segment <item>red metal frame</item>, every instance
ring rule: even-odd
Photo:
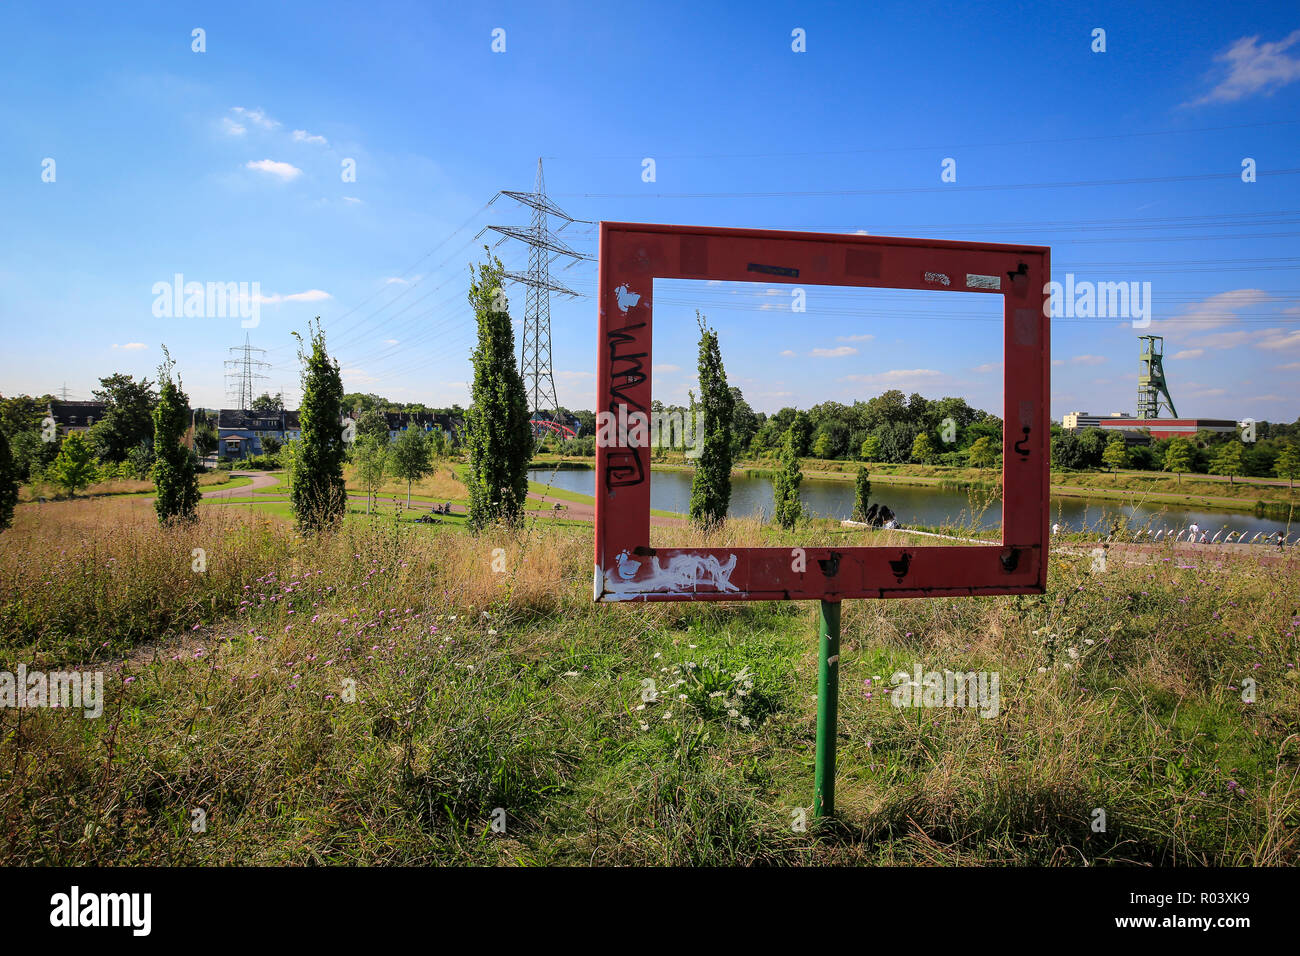
[[[597,444],[596,471],[594,599],[601,601],[843,599],[1044,593],[1046,585],[1049,501],[1049,312],[1050,249],[1045,247],[851,235],[604,222],[600,223],[599,293],[598,414],[649,413],[651,396],[653,280],[690,279],[974,292],[1001,295],[1004,303],[1003,534],[1000,546],[802,548],[804,571],[791,548],[650,548],[650,448]]]

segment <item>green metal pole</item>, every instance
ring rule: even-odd
[[[819,646],[818,702],[814,814],[817,818],[834,815],[834,790],[839,682],[840,627],[840,601],[821,600],[819,615]]]

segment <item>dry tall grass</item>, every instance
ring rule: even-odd
[[[1055,556],[1047,596],[846,602],[842,619],[839,824],[792,832],[791,811],[809,805],[816,704],[815,610],[807,604],[592,605],[590,530],[539,522],[516,533],[467,534],[379,520],[346,522],[335,534],[303,541],[281,524],[223,511],[190,530],[159,529],[147,501],[21,506],[15,530],[0,535],[0,653],[7,665],[36,656],[74,664],[153,640],[164,652],[111,670],[104,718],[89,721],[69,712],[0,710],[0,863],[914,863],[1295,864],[1300,861],[1300,679],[1300,567],[1166,552],[1092,573],[1090,557]],[[966,710],[892,707],[890,675],[922,669],[999,672],[1002,705],[991,719]],[[684,528],[653,529],[660,544],[744,545],[787,541],[754,522],[736,521],[709,538]],[[717,707],[704,682],[746,670],[753,692],[738,703],[748,727]],[[198,838],[187,827],[194,807],[208,811],[208,833]],[[858,541],[823,527],[802,543]],[[208,548],[208,572],[190,571],[191,547]],[[492,834],[492,811],[506,809],[507,834]],[[1255,703],[1242,701],[1243,678],[1258,684]],[[1107,813],[1107,830],[1093,830],[1096,809]],[[647,704],[646,679],[661,689]]]

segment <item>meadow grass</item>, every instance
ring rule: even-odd
[[[593,605],[591,525],[532,517],[521,530],[469,535],[460,528],[354,515],[330,536],[301,539],[287,523],[234,505],[205,507],[196,526],[160,529],[147,502],[104,499],[19,507],[15,527],[0,535],[0,665],[104,669],[107,702],[99,720],[62,710],[0,709],[0,862],[7,864],[1044,864],[1295,865],[1300,859],[1299,568],[1243,555],[1114,556],[1099,574],[1088,556],[1054,555],[1046,596],[845,602],[843,609],[837,819],[810,819],[816,704],[816,605],[805,603]],[[894,708],[891,674],[921,669],[999,672],[1002,705],[991,719],[961,708]],[[687,528],[652,528],[652,543],[690,545],[903,543],[903,536],[816,524],[785,534],[742,519],[709,536]],[[191,571],[193,547],[207,552],[206,571]],[[193,810],[206,811],[206,832],[192,832]],[[1259,688],[1255,703],[1242,702],[1243,679]]]

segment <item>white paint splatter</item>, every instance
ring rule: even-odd
[[[625,284],[616,288],[617,302],[620,311],[624,313],[628,312],[629,308],[637,305],[641,296],[630,291]]]
[[[633,580],[641,570],[642,562],[633,559],[626,550],[618,555],[617,572],[605,571],[605,594],[614,600],[626,595],[655,592],[680,593],[696,592],[701,587],[721,592],[738,592],[739,588],[732,584],[729,579],[737,564],[737,556],[733,553],[724,564],[715,555],[676,554],[663,566],[657,556],[652,559],[650,575],[638,581]]]

